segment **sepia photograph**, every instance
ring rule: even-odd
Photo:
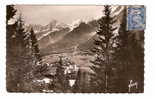
[[[21,5],[6,5],[6,88],[7,92],[22,93],[144,93],[144,34],[146,26],[146,7],[143,5],[25,5],[19,4]]]

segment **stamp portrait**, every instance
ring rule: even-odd
[[[127,12],[127,29],[130,30],[144,30],[145,28],[145,8],[143,7],[128,7]]]

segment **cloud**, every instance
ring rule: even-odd
[[[51,20],[55,19],[63,23],[69,24],[73,21],[77,19],[86,20],[84,21],[88,20],[102,16],[102,14],[103,6],[57,6],[37,5],[16,5],[15,7],[17,8],[18,12],[21,12],[23,16],[26,23],[29,24],[40,24],[44,25],[48,24]]]

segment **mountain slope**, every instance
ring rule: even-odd
[[[98,26],[96,25],[98,25],[96,20],[94,20],[88,23],[82,22],[81,22],[78,27],[75,28],[71,31],[70,31],[63,36],[63,38],[62,38],[58,41],[54,43],[49,45],[45,48],[44,48],[41,50],[43,54],[48,53],[55,51],[58,51],[56,52],[71,48],[75,46],[77,46],[84,43],[90,39],[92,37],[93,37]]]
[[[65,28],[60,30],[54,31],[49,31],[45,33],[47,35],[43,35],[42,38],[38,39],[38,42],[40,49],[44,49],[45,48],[49,45],[51,45],[55,43],[60,40],[62,40],[60,39],[64,37],[62,36],[64,36],[68,33],[70,29],[69,28]]]

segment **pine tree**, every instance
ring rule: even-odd
[[[82,91],[81,78],[81,70],[80,68],[77,74],[77,78],[75,84],[73,88],[73,92],[77,93],[81,93]]]
[[[15,15],[16,10],[15,10],[13,5],[9,5],[8,7],[7,5],[7,17],[6,15],[7,21],[7,27],[6,25],[7,31],[7,52],[7,64],[6,70],[7,82],[7,90],[10,92],[15,91],[13,92],[29,91],[33,90],[30,85],[28,88],[27,84],[28,85],[30,80],[27,75],[29,73],[33,70],[33,65],[32,61],[33,59],[34,61],[33,56],[34,55],[38,62],[39,60],[40,62],[41,58],[39,53],[39,49],[37,43],[36,37],[32,29],[31,33],[33,34],[29,34],[29,32],[26,32],[25,29],[24,23],[21,13],[15,22],[14,24],[8,24],[8,22],[12,17],[13,19],[13,15]],[[28,47],[32,46],[33,48],[34,49],[28,48],[27,49],[27,45]],[[33,51],[33,55],[32,52],[32,50]],[[31,40],[33,41],[30,41]]]
[[[97,39],[94,41],[95,47],[92,51],[95,55],[95,60],[90,62],[94,63],[93,64],[93,66],[91,66],[91,68],[94,72],[95,73],[94,76],[91,81],[92,81],[91,85],[94,81],[95,82],[95,86],[92,87],[95,87],[96,85],[95,92],[110,92],[109,88],[109,84],[111,68],[111,57],[113,50],[113,44],[114,36],[115,38],[114,31],[118,28],[113,28],[113,24],[115,23],[115,17],[111,17],[111,7],[107,5],[108,6],[104,6],[104,11],[103,11],[105,16],[104,16],[100,19],[98,23],[99,23],[99,29],[96,33],[97,35]]]
[[[13,36],[15,33],[15,28],[17,25],[16,21],[15,23],[11,25],[7,22],[11,19],[13,19],[13,17],[14,17],[16,13],[16,9],[14,9],[14,5],[8,5],[6,8],[6,42],[7,46],[6,44],[7,48],[7,53],[8,57],[11,53],[12,48],[11,50],[12,46],[11,43],[13,43],[13,39],[14,41]]]
[[[118,34],[120,34],[117,37],[117,44],[116,42],[117,47],[115,53],[116,51],[115,55],[115,59],[113,59],[117,61],[117,64],[116,64],[118,67],[118,78],[119,78],[117,82],[117,92],[128,92],[128,81],[127,83],[128,79],[126,78],[127,74],[128,69],[127,71],[128,66],[126,65],[130,62],[128,62],[129,60],[127,59],[131,59],[129,57],[130,53],[129,55],[129,49],[128,49],[130,44],[129,43],[129,39],[130,33],[125,29],[127,28],[126,23],[126,9],[124,9],[123,14],[122,22],[121,22]]]
[[[14,36],[16,32],[17,22],[16,22],[12,24],[10,24],[8,23],[10,19],[14,19],[13,18],[16,14],[16,8],[15,10],[14,5],[7,5],[6,8],[6,42],[7,46],[6,44],[7,48],[7,55],[9,56],[12,52],[13,50],[12,49],[13,45],[10,45],[14,43]]]
[[[17,10],[14,8],[14,5],[7,5],[6,8],[6,22],[8,26],[8,21],[12,18],[13,18],[16,13]]]
[[[23,51],[22,49],[26,47],[24,39],[25,37],[26,32],[25,31],[25,30],[24,26],[25,28],[24,23],[22,16],[22,14],[20,14],[18,19],[17,20],[18,24],[17,22],[18,25],[16,31],[17,31],[16,34],[17,42],[19,46],[20,47],[22,47],[17,49],[22,51],[21,52],[21,53],[25,52],[25,48]]]
[[[84,71],[81,69],[79,69],[77,73],[77,77],[75,83],[73,87],[73,92],[78,93],[88,93],[93,92],[95,91],[91,91],[91,88],[93,87],[89,87],[89,82],[88,84],[89,80],[89,77],[88,79],[89,73],[85,71]]]
[[[17,52],[16,58],[17,62],[18,62],[15,69],[17,69],[17,73],[16,71],[17,77],[16,75],[17,80],[15,81],[19,82],[17,84],[17,91],[21,92],[24,91],[25,91],[25,85],[24,87],[25,81],[25,75],[28,71],[29,72],[31,66],[30,63],[31,58],[30,60],[29,57],[27,53],[28,53],[28,51],[26,47],[25,42],[26,42],[24,38],[25,38],[26,30],[25,32],[25,27],[23,19],[22,14],[20,14],[18,19],[17,20],[16,35],[15,33],[16,44],[14,45],[16,49],[15,50],[16,54]]]
[[[39,47],[38,45],[38,41],[36,37],[36,33],[35,35],[33,28],[31,28],[29,33],[27,37],[26,36],[27,42],[28,40],[27,46],[29,50],[30,58],[31,56],[32,66],[31,64],[32,68],[31,70],[32,76],[31,77],[32,79],[37,78],[43,76],[44,71],[47,70],[48,65],[47,67],[46,65],[42,63],[42,60]]]
[[[65,73],[64,75],[64,72],[65,68],[64,67],[65,63],[68,63],[64,61],[62,56],[60,56],[59,59],[58,63],[57,61],[55,65],[57,67],[56,71],[56,75],[55,79],[56,77],[54,85],[55,86],[54,89],[55,92],[59,92],[64,93],[68,92],[69,86],[69,82],[67,77]]]
[[[126,21],[127,16],[126,15],[126,7],[123,12],[124,12],[122,21],[120,25],[120,27],[117,38],[117,47],[115,53],[114,60],[116,60],[118,68],[118,78],[119,78],[117,82],[117,91],[120,92],[128,92],[128,84],[130,79],[137,79],[135,78],[136,76],[138,81],[138,79],[140,80],[141,88],[142,88],[141,91],[143,91],[143,87],[144,73],[144,51],[140,44],[139,45],[139,41],[137,41],[135,37],[135,33],[126,30],[127,26]],[[142,32],[139,33],[143,34]]]
[[[16,22],[12,25],[7,25],[7,68],[6,66],[7,74],[7,89],[9,92],[16,91],[16,92],[23,91],[23,86],[24,82],[23,81],[24,75],[26,72],[27,64],[26,66],[27,60],[24,58],[26,57],[24,41],[24,35],[25,33],[24,28],[24,24],[22,20],[22,18],[20,15]],[[11,19],[8,16],[12,16],[13,18],[13,12],[14,14],[16,10],[13,10],[13,9],[14,6],[10,6],[12,7],[8,7],[7,9],[12,9],[12,14],[10,15],[8,15],[7,14],[7,19]],[[6,12],[9,13],[11,13],[11,11],[10,10],[6,10],[10,12]]]
[[[14,57],[12,57],[13,51],[15,51],[11,48],[13,48],[14,41],[13,36],[14,35],[16,30],[15,29],[17,25],[16,23],[12,24],[13,25],[8,24],[8,21],[14,17],[16,13],[16,8],[15,10],[13,5],[8,5],[6,8],[6,12],[7,10],[6,15],[7,13],[6,18],[6,49],[7,47],[6,52],[6,59],[7,57],[6,62],[6,71],[7,69],[6,74],[7,82],[6,80],[7,86],[7,91],[13,91],[17,88],[11,88],[16,86],[16,84],[13,78],[11,77],[15,75],[15,73],[10,71],[12,70],[11,67],[11,66],[15,60],[14,61]]]
[[[41,62],[42,59],[41,58],[40,52],[37,39],[35,34],[33,28],[31,28],[30,33],[30,42],[31,46],[32,54],[34,58],[35,60],[36,58],[36,62],[39,61],[37,62]]]

